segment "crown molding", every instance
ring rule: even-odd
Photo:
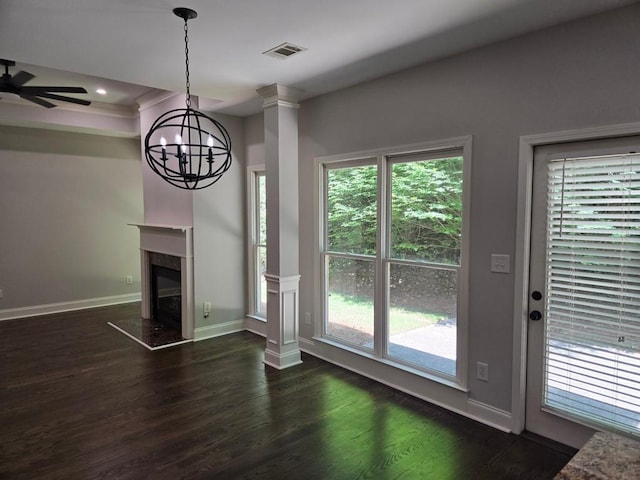
[[[164,90],[153,89],[145,93],[136,99],[136,103],[138,104],[138,111],[141,112],[161,102],[179,95],[183,95],[185,94]]]
[[[273,84],[259,89],[256,91],[263,99],[263,108],[267,108],[276,105],[299,109],[299,104],[300,92],[298,90],[277,84]]]

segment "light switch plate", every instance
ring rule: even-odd
[[[510,256],[502,254],[491,254],[491,272],[498,273],[503,273],[507,274],[510,273]]]

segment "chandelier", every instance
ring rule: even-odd
[[[174,8],[173,13],[184,20],[186,91],[186,108],[168,111],[155,120],[145,138],[145,157],[150,168],[167,182],[179,188],[190,190],[203,189],[215,183],[231,167],[231,141],[228,133],[221,123],[191,107],[189,70],[188,21],[197,17],[197,12],[188,8]]]

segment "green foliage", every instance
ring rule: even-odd
[[[329,250],[374,255],[376,251],[377,199],[377,175],[376,166],[363,166],[328,170],[328,228]]]
[[[459,264],[462,214],[462,156],[443,159],[393,163],[391,171],[391,254],[393,258],[422,260],[450,264]],[[377,207],[377,169],[375,165],[331,169],[328,173],[328,230],[329,250],[372,255],[376,253]]]
[[[424,260],[449,264],[459,264],[462,211],[462,157],[444,159],[398,163],[392,164],[391,223],[391,256],[395,258]]]
[[[257,176],[257,180],[258,208],[258,226],[257,239],[259,244],[266,245],[266,177],[264,173],[262,173]]]

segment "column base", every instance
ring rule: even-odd
[[[267,339],[264,358],[264,363],[277,369],[284,369],[302,363],[301,354],[298,343],[298,287],[300,276],[298,275],[284,277],[268,274],[263,275],[267,282]]]
[[[264,354],[264,364],[277,369],[280,370],[294,366],[303,363],[301,359],[301,352],[297,349],[283,354],[270,350],[267,348]]]

